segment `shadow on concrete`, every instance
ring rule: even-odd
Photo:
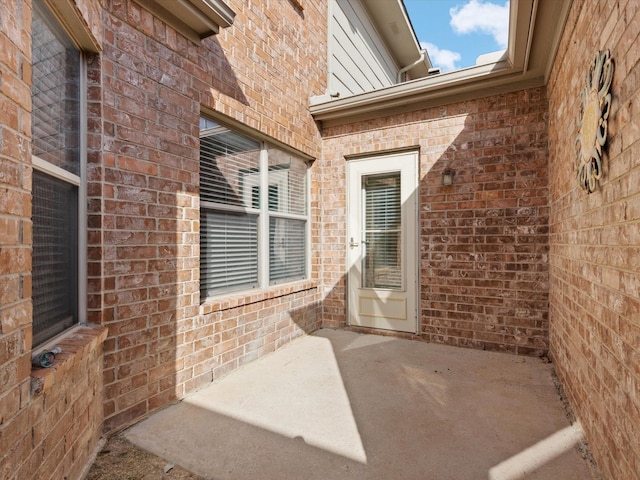
[[[168,459],[205,478],[228,479],[272,478],[337,479],[486,479],[495,467],[569,425],[551,378],[551,367],[534,359],[343,331],[322,330],[294,341],[273,354],[252,363],[129,429],[124,436],[140,447]],[[590,477],[586,465],[575,448],[565,449],[551,455],[532,472],[526,461],[515,477],[494,477],[503,480],[516,478],[582,480]]]

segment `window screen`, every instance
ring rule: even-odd
[[[80,169],[80,125],[81,55],[40,1],[35,1],[33,5],[32,28],[32,152],[35,158],[32,180],[32,211],[33,233],[32,276],[33,325],[34,346],[44,342],[78,321],[78,261]]]
[[[269,255],[270,283],[275,283],[279,282],[305,278],[306,270],[306,244],[305,240],[306,236],[306,222],[301,220],[271,217],[269,227],[269,234],[270,248]]]
[[[80,93],[80,54],[59,26],[51,19],[51,15],[38,2],[34,2],[32,33],[32,98],[33,106],[32,127],[33,135],[32,154],[75,175],[79,175]]]
[[[77,288],[78,280],[77,267],[78,249],[77,245],[78,191],[77,187],[34,169],[33,176],[33,196],[32,209],[33,231],[32,273],[33,302],[33,332],[34,344],[39,344],[74,324],[77,318]]]

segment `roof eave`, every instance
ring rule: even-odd
[[[400,69],[415,62],[421,56],[421,48],[417,36],[402,0],[385,0],[383,1],[362,1],[363,5],[368,12],[380,34],[384,39]],[[425,55],[424,59],[409,71],[414,78],[426,77],[429,70],[432,66],[428,55]]]
[[[227,5],[225,0],[134,0],[141,5],[175,28],[193,41],[197,43],[202,39],[212,35],[218,34],[221,28],[226,28],[232,25],[235,17],[235,12]]]
[[[376,117],[382,112],[389,114],[475,98],[544,85],[548,79],[572,0],[511,0],[510,13],[510,30],[508,47],[504,56],[495,62],[428,77],[348,97],[315,103],[310,106],[310,110],[315,119],[322,122],[325,126]]]

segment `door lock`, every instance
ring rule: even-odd
[[[349,247],[354,248],[358,247],[359,245],[359,243],[358,242],[354,242],[354,237],[352,237],[350,238]]]

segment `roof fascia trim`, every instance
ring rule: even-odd
[[[196,43],[202,39],[219,33],[221,28],[226,28],[232,25],[236,14],[223,0],[134,0],[139,4]]]
[[[382,89],[328,102],[311,106],[310,111],[316,120],[325,121],[358,117],[369,112],[375,112],[379,114],[381,110],[395,109],[407,105],[414,105],[418,101],[434,100],[454,95],[478,96],[490,89],[501,87],[513,80],[514,70],[506,59],[494,64],[489,64],[440,75],[440,78],[430,77],[407,82]],[[520,78],[520,74],[516,72],[517,77]]]
[[[506,86],[507,83],[515,83],[522,79],[527,70],[537,9],[539,0],[511,0],[510,11],[510,24],[508,46],[506,53],[502,58],[495,62],[415,80],[377,90],[339,99],[320,101],[326,97],[316,97],[316,102],[311,102],[310,111],[316,120],[329,121],[359,116],[371,111],[383,109],[392,109],[415,102],[418,97],[423,100],[441,98],[454,94],[472,96],[479,96],[498,86],[506,91],[515,89]],[[527,78],[525,84],[538,84],[539,80]]]

